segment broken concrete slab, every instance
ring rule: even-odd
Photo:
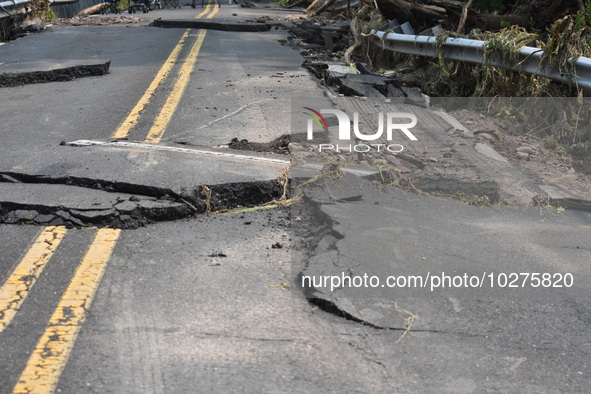
[[[15,217],[18,217],[24,220],[32,220],[36,218],[39,214],[37,211],[33,210],[17,210],[13,213]]]
[[[449,131],[458,129],[459,121],[450,122],[451,115],[441,116],[442,112],[415,105],[386,102],[384,97],[380,100],[362,100],[351,97],[333,99],[347,113],[359,112],[359,122],[373,130],[377,128],[376,105],[382,112],[403,112],[413,114],[417,117],[417,126],[412,130],[418,141],[410,141],[401,134],[397,135],[394,141],[404,144],[404,151],[397,156],[416,165],[422,172],[417,175],[445,180],[455,179],[459,181],[458,186],[469,185],[485,182],[494,182],[498,184],[502,200],[510,204],[530,205],[533,197],[544,193],[535,182],[487,145],[474,143],[455,133],[450,134]],[[382,159],[384,154],[380,152],[364,153],[369,160]],[[455,149],[451,157],[442,159],[441,154],[442,148]],[[383,136],[372,143],[391,144]],[[414,173],[409,175],[411,184],[416,186],[412,180],[418,176]]]
[[[546,203],[553,206],[557,206],[565,208],[575,209],[587,211],[591,211],[591,201],[581,199],[574,195],[570,192],[556,185],[538,185],[546,194],[543,198],[545,201],[540,203]]]
[[[112,208],[112,206],[120,202],[129,200],[132,195],[110,193],[98,190],[74,186],[58,185],[29,184],[21,183],[17,184],[11,183],[2,183],[0,186],[0,198],[3,203],[9,202],[27,207],[37,206],[58,208],[62,207],[73,208],[83,211],[101,211]]]
[[[330,73],[330,72],[340,75],[344,76],[349,75],[354,75],[359,74],[359,71],[354,69],[350,66],[337,64],[328,64],[328,67],[326,71]]]
[[[364,97],[379,98],[384,97],[383,94],[376,89],[370,84],[359,82],[352,79],[346,78],[340,79],[339,93],[340,93],[346,96],[357,96]]]
[[[389,78],[373,74],[349,74],[346,78],[351,81],[353,81],[374,86],[386,86],[390,82],[391,82]]]
[[[387,88],[387,92],[386,96],[392,98],[406,97],[406,96],[402,90],[402,89],[396,86],[392,85],[388,85]]]
[[[477,143],[475,146],[475,150],[477,151],[488,158],[492,159],[501,163],[505,163],[509,165],[509,164],[508,160],[497,152],[489,145],[481,143]]]
[[[188,204],[145,196],[139,196],[123,193],[114,193],[82,187],[59,184],[53,184],[1,183],[0,188],[0,222],[11,223],[16,223],[66,225],[70,227],[81,227],[99,225],[127,228],[134,228],[153,221],[173,220],[190,216],[196,212],[195,208]],[[129,219],[122,221],[122,212],[130,215]],[[116,208],[125,205],[125,211]]]
[[[84,60],[69,60],[60,62],[52,60],[39,60],[41,61],[21,62],[13,62],[0,64],[0,87],[7,87],[38,83],[70,81],[74,79],[95,76],[101,76],[109,73],[110,60],[96,60],[92,61]]]
[[[334,85],[338,86],[340,84],[340,80],[347,77],[349,75],[355,75],[360,74],[358,70],[350,66],[338,64],[329,64],[319,63],[320,66],[315,69],[312,67],[305,67],[311,71],[315,74],[317,78],[322,79],[326,79],[326,83],[330,85]],[[324,64],[324,68],[320,65]]]
[[[407,102],[411,104],[420,106],[425,107],[429,107],[429,100],[428,96],[423,93],[418,87],[400,86],[400,89],[403,91],[407,98]]]
[[[278,171],[286,167],[290,162],[284,158],[276,158],[271,155],[236,151],[232,152],[209,149],[192,149],[121,141],[76,147],[68,146],[57,146],[51,155],[40,157],[15,171],[0,171],[8,181],[0,184],[0,210],[5,222],[31,222],[32,213],[23,214],[15,221],[13,212],[17,210],[35,211],[54,216],[45,218],[47,223],[57,218],[66,225],[79,226],[78,222],[57,212],[63,211],[85,225],[109,225],[113,227],[136,227],[153,221],[174,220],[203,212],[258,205],[280,198],[284,193],[284,187],[278,179]],[[52,158],[62,157],[62,164],[51,164]],[[105,170],[101,175],[97,175],[96,167]],[[129,169],[124,172],[115,170],[123,166]],[[138,161],[138,166],[128,166],[130,162]],[[147,167],[146,154],[151,158]],[[206,159],[216,157],[215,161]],[[34,217],[32,222],[39,223]],[[178,174],[170,178],[171,173]],[[56,197],[47,198],[48,194]],[[178,168],[185,169],[179,173]]]
[[[98,184],[103,187],[132,194],[141,194],[160,197],[170,192],[179,193],[183,190],[191,190],[200,185],[212,185],[228,183],[245,183],[274,180],[277,176],[277,171],[289,165],[290,161],[285,156],[244,151],[194,147],[190,148],[163,144],[133,143],[125,141],[108,142],[102,141],[84,141],[79,144],[49,147],[44,155],[33,157],[15,171],[10,164],[9,151],[0,164],[0,173],[6,174],[21,181],[50,183],[54,180],[60,179],[65,180],[70,179],[77,184],[82,181],[86,187],[94,187]],[[60,157],[61,162],[55,163],[55,157]],[[97,174],[96,168],[101,168],[101,174]],[[124,172],[117,169],[126,168]],[[180,167],[185,171],[177,171]],[[35,176],[35,180],[27,177]]]

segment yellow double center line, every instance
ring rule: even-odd
[[[29,359],[14,389],[14,393],[53,393],[72,350],[77,337],[97,290],[121,230],[108,228],[98,229],[92,243],[62,297],[35,349]],[[67,231],[63,226],[46,227],[39,235],[0,290],[0,332],[4,331],[20,308],[32,287],[51,258]],[[172,89],[146,137],[147,142],[159,142],[175,111],[186,89],[198,55],[206,34],[206,30],[201,30],[181,67]],[[126,118],[112,135],[113,138],[126,138],[134,127],[162,83],[170,73],[177,61],[185,43],[190,35],[191,29],[187,29],[145,92]],[[210,0],[203,12],[195,18],[200,18],[207,14],[208,19],[213,18],[219,10],[218,3],[212,8]]]
[[[182,65],[177,78],[169,95],[154,122],[145,140],[146,142],[159,143],[164,132],[171,120],[185,91],[190,79],[190,75],[193,69],[206,34],[206,30],[200,30],[196,40],[192,46],[190,51]],[[157,89],[166,78],[176,63],[179,55],[192,29],[187,29],[145,92],[126,118],[119,126],[112,136],[112,138],[119,139],[127,137],[131,131],[137,124],[142,113],[153,97]],[[209,13],[206,18],[209,19],[213,18],[219,10],[219,6],[217,2],[211,11],[211,0],[209,0],[205,10],[196,17],[198,19]]]
[[[67,231],[65,227],[58,227],[52,226],[44,229],[37,237],[28,251],[22,258],[10,276],[5,283],[0,289],[0,332],[4,331],[18,311],[38,278],[60,243]]]
[[[90,247],[82,260],[51,318],[47,327],[31,356],[14,389],[13,393],[53,393],[57,386],[58,382],[86,316],[87,311],[91,305],[121,230],[117,229],[103,228],[98,230]]]
[[[35,349],[29,359],[14,389],[14,393],[53,393],[73,347],[79,331],[93,300],[121,230],[117,229],[104,228],[98,229],[92,242],[62,297]],[[30,291],[66,234],[68,230],[61,226],[53,226],[43,229],[26,252],[0,290],[0,333],[6,329],[22,305]]]
[[[190,79],[190,75],[192,71],[202,44],[206,34],[206,30],[201,30],[186,59],[182,66],[177,79],[168,97],[159,114],[156,118],[145,140],[146,142],[159,143],[163,134],[179,104]]]

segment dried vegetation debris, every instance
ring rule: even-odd
[[[418,97],[415,103],[421,103],[422,93],[435,97],[581,97],[585,94],[575,86],[556,82],[546,78],[485,65],[473,65],[461,62],[399,54],[384,50],[374,45],[363,35],[383,24],[385,20],[382,13],[369,4],[363,4],[346,12],[336,11],[332,16],[340,23],[344,20],[351,20],[349,34],[340,37],[340,44],[345,50],[331,51],[320,42],[319,27],[331,23],[327,20],[312,19],[310,24],[317,25],[316,29],[308,28],[309,33],[302,33],[306,26],[292,32],[300,35],[301,42],[295,41],[307,61],[303,65],[321,81],[340,95],[370,97]],[[591,11],[575,13],[579,6],[567,1],[561,2],[536,1],[530,6],[513,11],[522,15],[530,14],[554,23],[548,30],[531,30],[515,25],[504,24],[504,28],[496,31],[473,30],[466,36],[448,30],[438,39],[442,51],[446,37],[466,37],[485,41],[486,58],[498,57],[517,64],[521,61],[517,54],[522,46],[537,46],[542,52],[542,64],[565,75],[572,75],[574,71],[570,60],[579,56],[591,55],[591,31],[587,26],[591,21]],[[544,139],[544,144],[549,148],[555,145],[555,153],[564,155],[577,171],[591,172],[591,125],[585,120],[589,118],[589,107],[587,103],[563,106],[561,114],[554,111],[551,117],[547,111],[542,117],[535,115],[535,105],[524,113],[522,107],[502,108],[504,112],[514,110],[509,116],[521,116],[535,121],[535,127],[524,127],[517,130],[525,135]],[[355,74],[363,68],[362,74],[371,74],[388,78],[385,84],[360,82]],[[336,65],[350,67],[353,71],[339,74],[331,68]],[[552,15],[543,15],[534,10],[552,10]],[[479,137],[493,143],[492,137],[486,133]],[[522,160],[526,158],[525,152],[519,152]],[[544,124],[537,121],[543,117]],[[452,22],[447,28],[454,27]],[[467,28],[474,27],[468,23]]]
[[[348,34],[350,23],[341,21],[298,21],[289,30],[291,34],[288,41],[292,46],[300,51],[305,60],[302,66],[312,73],[315,77],[325,85],[333,89],[336,94],[344,96],[402,98],[407,98],[415,104],[424,105],[424,98],[421,91],[412,80],[398,80],[396,73],[383,75],[373,72],[371,68],[361,61],[351,62],[343,61],[351,47],[356,45],[352,36]]]
[[[541,185],[548,184],[556,184],[576,195],[585,196],[591,196],[591,170],[584,165],[589,165],[589,160],[583,160],[570,154],[550,137],[543,137],[521,131],[529,126],[508,117],[490,116],[469,109],[459,109],[450,113],[469,129],[473,129],[476,141],[492,145],[503,156],[520,169],[529,177]]]

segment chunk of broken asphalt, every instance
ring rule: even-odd
[[[53,215],[49,215],[41,214],[43,215],[39,215],[34,218],[34,221],[38,223],[43,224],[47,223],[54,219],[54,217]]]
[[[62,210],[60,210],[56,212],[57,216],[72,224],[76,226],[80,226],[80,227],[84,226],[84,223],[80,220],[69,214],[69,213]]]
[[[384,97],[380,92],[371,85],[348,79],[349,78],[344,78],[340,80],[339,94],[340,93],[346,96],[375,97]]]
[[[131,201],[124,201],[114,206],[114,208],[118,211],[123,213],[130,214],[135,210],[138,208],[138,204],[135,203]]]
[[[20,63],[18,69],[14,69],[10,64],[0,68],[0,87],[9,87],[29,84],[50,82],[63,81],[68,81],[79,78],[93,76],[99,76],[108,74],[110,65],[110,61],[103,61],[99,60],[92,62],[86,62],[86,64],[75,64],[72,60],[57,64],[45,62],[33,62],[29,64]]]
[[[89,211],[73,210],[70,211],[72,215],[84,221],[94,222],[99,220],[107,218],[107,217],[115,215],[115,209],[106,209],[104,210],[93,210]]]
[[[32,220],[36,218],[34,217],[40,216],[38,212],[34,210],[16,210],[13,215],[23,220]]]
[[[403,91],[400,88],[393,85],[388,85],[387,90],[387,97],[393,98],[404,97],[405,97],[405,95]]]
[[[349,74],[346,78],[347,80],[374,86],[386,86],[390,80],[385,77],[377,75],[357,74]]]

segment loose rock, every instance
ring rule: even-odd
[[[491,143],[495,143],[496,141],[496,140],[493,136],[493,135],[486,133],[482,133],[478,136],[481,137],[485,139]]]
[[[518,148],[517,147],[517,152],[520,153],[527,153],[525,154],[531,155],[533,153],[533,149],[531,147],[527,146],[522,146]]]

